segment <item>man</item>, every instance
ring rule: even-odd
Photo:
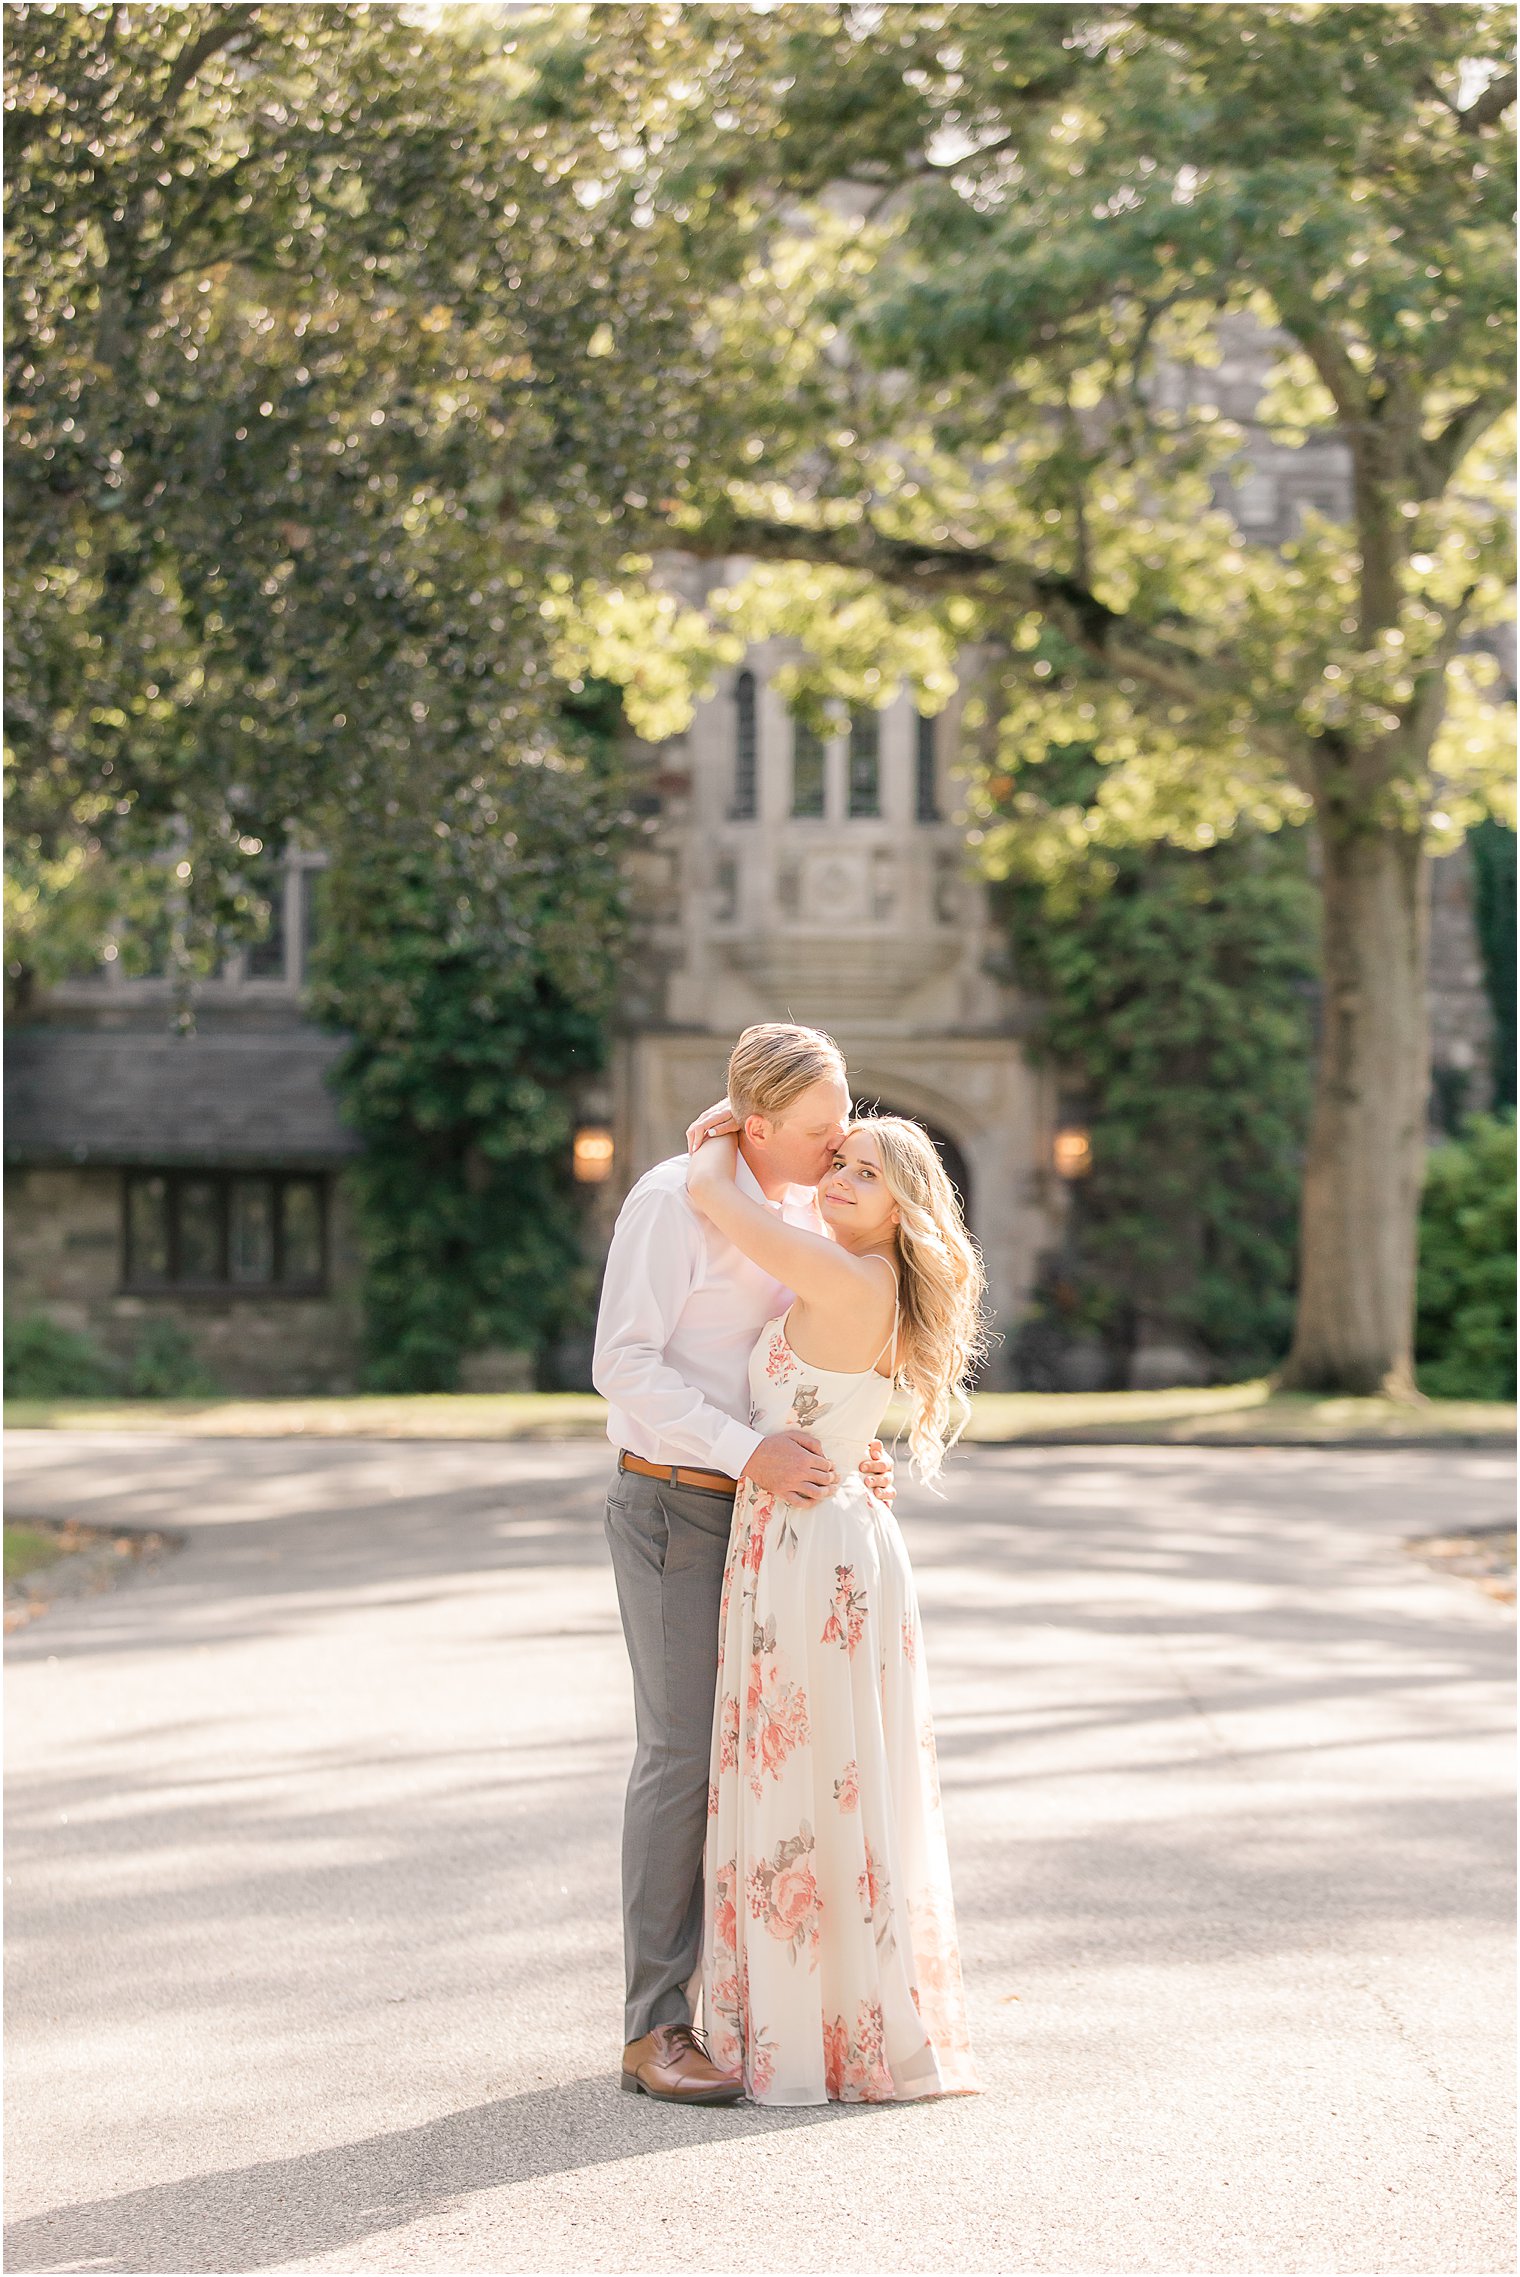
[[[713,2065],[692,2029],[688,1989],[700,1965],[703,1909],[702,1864],[717,1667],[721,1589],[737,1480],[746,1479],[796,1505],[819,1501],[837,1481],[817,1439],[800,1429],[763,1436],[749,1425],[748,1361],[763,1325],[786,1309],[792,1294],[742,1255],[688,1202],[685,1154],[657,1165],[635,1184],[620,1213],[608,1253],[592,1378],[609,1403],[609,1437],[620,1451],[605,1520],[634,1682],[637,1744],[626,1800],[622,1860],[626,1978],[623,2087],[676,2103],[724,2103],[742,2096],[742,2078]],[[796,1224],[823,1230],[814,1191],[843,1138],[852,1111],[844,1064],[834,1042],[815,1030],[773,1022],[744,1031],[729,1061],[727,1097],[739,1135],[738,1179],[744,1190]],[[890,1501],[891,1467],[876,1444],[862,1470]]]

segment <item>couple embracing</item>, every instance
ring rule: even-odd
[[[648,1171],[623,1204],[608,1256],[593,1371],[620,1454],[605,1517],[635,1689],[637,1743],[622,1836],[627,2003],[622,2087],[677,2103],[887,2101],[973,2090],[917,1601],[878,1432],[895,1385],[909,1393],[914,1470],[935,1478],[981,1341],[982,1270],[936,1151],[919,1125],[897,1118],[853,1119],[844,1061],[831,1039],[809,1028],[771,1023],[745,1031],[729,1060],[727,1099],[690,1128],[687,1152]],[[705,2035],[694,2032],[691,1999],[700,1965]]]

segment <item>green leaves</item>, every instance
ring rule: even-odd
[[[555,741],[552,633],[537,604],[551,574],[579,583],[609,567],[685,458],[701,289],[688,274],[685,224],[648,215],[606,173],[606,152],[522,108],[523,71],[500,24],[421,30],[394,10],[311,6],[51,10],[21,5],[8,20],[14,127],[7,149],[11,219],[9,673],[13,815],[52,860],[71,842],[146,857],[178,830],[192,858],[191,934],[207,941],[242,837],[300,828],[327,841],[429,809],[456,766],[491,776]],[[593,220],[581,193],[607,188]]]
[[[1473,1117],[1461,1138],[1435,1150],[1430,1157],[1421,1207],[1416,1355],[1421,1389],[1433,1397],[1509,1400],[1515,1396],[1516,1336],[1516,1161],[1513,1117]]]
[[[294,839],[332,854],[314,1009],[353,1037],[339,1084],[367,1150],[356,1174],[374,1380],[442,1385],[474,1344],[538,1348],[586,1300],[568,1161],[575,1084],[599,1063],[619,941],[618,804],[606,690],[588,682],[609,646],[651,706],[667,700],[636,656],[645,625],[602,612],[578,654],[546,594],[607,594],[619,562],[687,463],[710,268],[693,273],[689,222],[639,205],[625,168],[574,115],[572,73],[559,106],[529,102],[536,28],[483,11],[424,27],[401,9],[298,5],[14,9],[8,17],[12,322],[9,334],[8,764],[12,782],[13,979],[51,979],[115,954],[191,977],[263,922],[260,865]]]
[[[621,934],[621,897],[615,857],[619,812],[606,691],[592,691],[538,766],[521,765],[504,785],[456,778],[432,824],[402,818],[388,835],[351,838],[329,873],[311,1009],[353,1038],[336,1074],[345,1118],[365,1143],[351,1177],[365,1259],[366,1384],[375,1389],[452,1389],[463,1353],[490,1345],[537,1352],[580,1318],[590,1298],[570,1166],[577,1089],[601,1067]]]
[[[1154,1339],[1191,1341],[1213,1356],[1222,1372],[1268,1368],[1286,1350],[1292,1319],[1299,1161],[1308,1117],[1308,994],[1315,966],[1313,897],[1299,840],[1244,837],[1207,854],[1121,853],[1082,890],[1067,872],[1058,891],[1012,884],[1001,892],[1018,977],[1041,1007],[1031,1047],[1053,1066],[1070,1111],[1090,1128],[1094,1168],[1076,1188],[1065,1251],[1047,1261],[1039,1299],[1048,1315],[1101,1326],[1122,1379],[1125,1352],[1143,1325]],[[1048,761],[1080,807],[1084,772],[1080,753]]]
[[[1386,5],[1321,11],[1182,3],[1168,7],[804,9],[661,20],[664,53],[636,62],[604,10],[585,24],[578,98],[622,146],[652,212],[704,170],[727,181],[753,256],[715,303],[716,345],[700,453],[670,502],[671,529],[694,550],[852,570],[922,604],[957,591],[970,604],[1006,737],[1021,754],[1071,739],[1073,706],[1103,715],[1104,826],[1197,845],[1240,818],[1259,825],[1344,796],[1347,748],[1370,820],[1445,844],[1504,789],[1499,736],[1483,741],[1462,688],[1461,644],[1503,615],[1512,539],[1500,421],[1512,380],[1513,24],[1496,8]],[[1227,508],[1253,421],[1294,444],[1338,442],[1352,512],[1338,520],[1305,498],[1282,549],[1244,542]],[[831,597],[798,575],[786,629],[810,651],[808,701],[856,700],[864,654],[832,659]],[[1276,332],[1277,372],[1256,402],[1264,327]],[[670,103],[675,85],[714,88],[710,106]],[[892,672],[898,626],[873,665]],[[1447,688],[1461,721],[1440,731]],[[635,121],[663,121],[640,145]]]

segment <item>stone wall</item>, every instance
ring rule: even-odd
[[[171,1292],[129,1295],[122,1290],[122,1175],[114,1169],[21,1168],[6,1173],[6,1233],[7,1311],[13,1319],[41,1312],[60,1326],[92,1337],[105,1351],[126,1360],[147,1323],[169,1319],[184,1329],[207,1372],[228,1392],[255,1396],[349,1392],[356,1387],[359,1349],[358,1258],[341,1179],[332,1183],[329,1217],[329,1286],[320,1296]]]

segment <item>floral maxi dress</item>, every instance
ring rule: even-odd
[[[857,1468],[884,1415],[892,1385],[878,1373],[827,1371],[803,1363],[788,1344],[785,1316],[767,1325],[751,1359],[752,1425],[765,1433],[800,1427],[821,1440],[842,1483],[827,1500],[804,1508],[742,1484],[736,1501],[720,1613],[720,1668],[708,1808],[703,2011],[715,2062],[743,2065],[747,2093],[756,2101],[789,2105],[895,2100],[974,2090],[916,1594],[903,1540],[891,1511],[871,1494]]]

